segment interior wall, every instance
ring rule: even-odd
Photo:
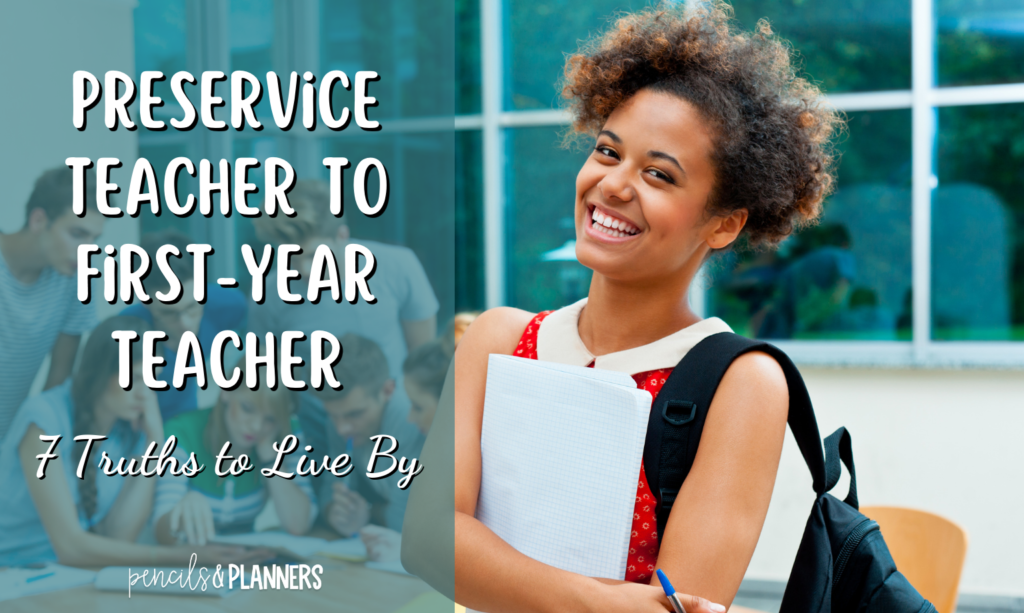
[[[1017,371],[893,369],[831,369],[805,366],[801,369],[814,404],[822,437],[845,425],[852,436],[860,504],[914,507],[943,515],[967,529],[970,544],[960,590],[967,593],[1024,595],[1024,531],[1019,528],[1024,499],[1024,450],[1019,433],[1024,430],[1024,373]],[[768,517],[748,573],[748,578],[786,580],[813,501],[812,482],[791,434],[788,435]],[[845,475],[833,494],[845,499],[848,481]]]

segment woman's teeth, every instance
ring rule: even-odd
[[[602,214],[595,208],[592,213],[593,227],[599,231],[613,237],[621,238],[634,235],[639,233],[639,228],[629,223]]]

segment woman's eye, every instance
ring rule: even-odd
[[[616,152],[612,149],[606,146],[602,146],[598,145],[600,146],[595,147],[595,150],[603,155],[618,159]]]
[[[655,169],[651,169],[647,172],[652,176],[658,179],[665,181],[669,183],[674,183],[671,177],[665,173],[659,170]]]

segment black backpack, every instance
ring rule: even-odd
[[[782,601],[780,613],[839,613],[869,611],[892,613],[935,613],[935,608],[922,597],[896,568],[876,523],[859,513],[850,434],[842,427],[826,439],[824,452],[810,399],[800,374],[786,354],[770,344],[725,332],[705,338],[684,356],[666,382],[652,406],[643,457],[648,484],[657,497],[657,530],[660,539],[678,492],[693,463],[708,410],[719,383],[734,358],[750,351],[761,351],[774,357],[783,368],[790,392],[788,424],[813,477],[813,486],[816,496]],[[844,502],[827,493],[838,483],[843,463],[850,473],[850,490]]]

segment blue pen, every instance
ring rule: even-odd
[[[686,613],[685,609],[679,599],[674,588],[666,576],[661,569],[657,569],[657,574],[660,582],[665,592],[668,599],[672,605],[675,613]]]
[[[43,574],[28,578],[25,581],[26,584],[52,576],[56,574],[55,572],[50,572]]]

